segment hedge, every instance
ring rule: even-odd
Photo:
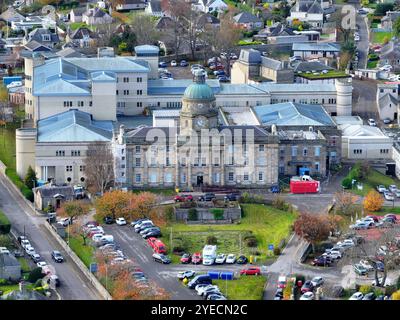
[[[9,233],[11,228],[11,224],[9,220],[5,214],[0,210],[0,234],[7,234]]]
[[[14,169],[7,168],[5,172],[6,174],[10,179],[19,189],[26,199],[27,199],[33,203],[34,197],[32,190],[27,187],[20,178]]]

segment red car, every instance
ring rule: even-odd
[[[174,197],[174,201],[177,202],[193,201],[193,196],[191,195],[178,195]]]
[[[156,238],[152,237],[151,237],[147,239],[148,244],[151,246],[155,253],[160,253],[164,254],[167,252],[166,247],[163,243],[163,242]]]
[[[183,254],[180,260],[180,261],[182,264],[186,264],[190,263],[192,258],[190,254],[184,253],[186,254]]]
[[[201,253],[194,253],[192,257],[192,264],[200,264],[202,262],[202,258]]]
[[[248,267],[250,268],[242,269],[240,272],[241,275],[257,275],[261,274],[261,271],[259,267]]]

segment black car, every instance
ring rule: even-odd
[[[107,224],[112,224],[114,223],[114,219],[110,216],[106,216],[104,219],[104,223]]]
[[[199,196],[198,200],[201,201],[211,201],[215,199],[216,199],[216,197],[214,193],[206,193],[206,194]]]
[[[160,231],[160,228],[155,226],[154,226],[147,228],[141,231],[140,230],[140,235],[144,236],[145,235],[148,233],[155,231]]]
[[[228,194],[224,196],[224,200],[227,201],[237,201],[238,195],[233,193],[229,194]]]
[[[244,255],[241,255],[241,257],[240,255],[236,261],[237,264],[245,264],[249,261],[248,260]]]
[[[363,298],[361,299],[364,300],[375,300],[376,296],[375,293],[371,292],[366,294],[365,294]]]
[[[218,289],[212,289],[214,290],[207,291],[203,294],[203,298],[206,299],[209,297],[207,296],[214,295],[219,295],[223,296],[222,295]]]
[[[64,260],[64,259],[60,252],[58,251],[53,251],[51,255],[51,256],[54,261],[58,263],[62,263]]]
[[[183,67],[185,67],[189,65],[189,63],[185,60],[181,60],[180,62],[180,66]]]
[[[144,239],[147,239],[151,237],[155,237],[157,238],[162,236],[162,235],[161,231],[157,230],[153,231],[152,231],[143,236]]]
[[[316,258],[312,261],[312,265],[317,266],[330,266],[332,264],[332,260],[328,257],[321,257],[323,256]]]
[[[159,254],[155,253],[151,256],[153,257],[154,261],[159,262],[163,264],[170,264],[171,262],[170,258],[167,256],[163,254]]]

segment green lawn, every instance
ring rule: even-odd
[[[5,129],[3,125],[0,129],[0,160],[8,167],[12,169],[15,169],[15,160],[16,162],[15,153],[16,155],[15,146],[15,128],[16,127],[7,125],[8,126],[10,126],[6,128]]]
[[[339,78],[348,77],[350,76],[343,71],[337,70],[331,70],[326,73],[325,74],[321,73],[317,75],[312,74],[304,74],[306,73],[298,74],[298,75],[305,78],[310,79],[320,79]]]
[[[213,280],[213,284],[218,285],[222,293],[230,300],[262,300],[263,296],[263,291],[265,283],[267,279],[263,276],[242,276],[236,280],[228,280],[230,281],[222,280]]]
[[[348,190],[358,195],[364,196],[372,189],[376,190],[376,186],[380,184],[382,184],[386,186],[387,187],[392,184],[397,184],[400,188],[400,184],[399,181],[394,179],[389,176],[387,176],[371,168],[366,180],[360,182],[363,184],[363,190],[356,190],[356,187],[353,188],[353,190]]]
[[[16,259],[20,262],[21,266],[21,269],[23,273],[27,273],[31,271],[31,268],[30,267],[27,259],[23,257],[20,257]]]
[[[385,39],[386,38],[390,40],[394,35],[393,32],[373,32],[372,43],[377,44],[383,44],[383,43]]]
[[[73,250],[85,265],[89,268],[91,263],[94,261],[94,248],[87,243],[86,247],[83,245],[83,241],[81,237],[70,237],[69,240],[71,249]]]
[[[367,68],[369,69],[373,69],[377,67],[378,61],[368,61],[367,64]]]
[[[167,248],[171,248],[170,239],[171,227],[173,247],[179,244],[186,251],[192,253],[197,252],[201,252],[205,244],[208,236],[215,236],[217,239],[218,252],[240,254],[240,243],[242,253],[248,256],[256,253],[257,250],[260,255],[257,260],[266,259],[268,244],[274,244],[275,247],[279,245],[280,241],[289,235],[291,226],[295,220],[296,214],[286,212],[267,206],[256,204],[242,204],[243,212],[243,218],[239,224],[221,225],[188,225],[181,223],[175,223],[163,228],[163,241],[167,246]],[[256,237],[258,245],[255,249],[247,247],[244,240],[245,236],[252,233]],[[171,254],[172,262],[178,262],[180,257]]]

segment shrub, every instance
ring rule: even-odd
[[[222,209],[211,209],[210,212],[214,215],[214,219],[217,220],[222,220],[224,217],[224,210]]]
[[[281,254],[281,249],[279,247],[275,247],[273,251],[274,255],[277,256]]]
[[[8,234],[10,232],[11,228],[11,224],[7,216],[0,210],[0,234]]]
[[[172,206],[169,206],[165,207],[164,211],[166,220],[170,222],[175,220],[174,208]]]
[[[12,246],[12,242],[9,236],[4,234],[0,234],[0,247],[4,247],[9,248]],[[1,225],[0,227],[1,229]]]
[[[26,199],[27,199],[32,202],[34,198],[32,190],[30,189],[23,183],[18,175],[14,169],[7,168],[5,172],[6,174],[14,184],[15,185],[17,186]]]
[[[361,285],[359,289],[360,292],[364,294],[364,295],[373,291],[372,288],[372,286],[370,285]]]
[[[44,275],[41,268],[35,268],[29,273],[28,277],[28,281],[32,283],[37,283],[35,282],[39,279],[41,279],[45,276]]]
[[[282,197],[278,196],[274,198],[272,202],[272,206],[277,209],[285,211],[287,210],[289,206]]]
[[[188,220],[193,221],[197,221],[198,219],[198,213],[196,209],[194,208],[192,208],[188,210]]]
[[[172,249],[173,253],[178,253],[178,254],[186,251],[186,248],[183,241],[180,239],[174,239],[173,244],[173,245]]]
[[[206,244],[211,245],[217,245],[218,241],[218,239],[214,236],[207,236],[206,240]]]
[[[395,285],[390,285],[392,286],[387,286],[385,289],[385,294],[391,296],[394,292],[398,291],[397,290]]]
[[[244,240],[247,247],[257,247],[258,243],[258,242],[255,236],[250,236],[248,237]]]

